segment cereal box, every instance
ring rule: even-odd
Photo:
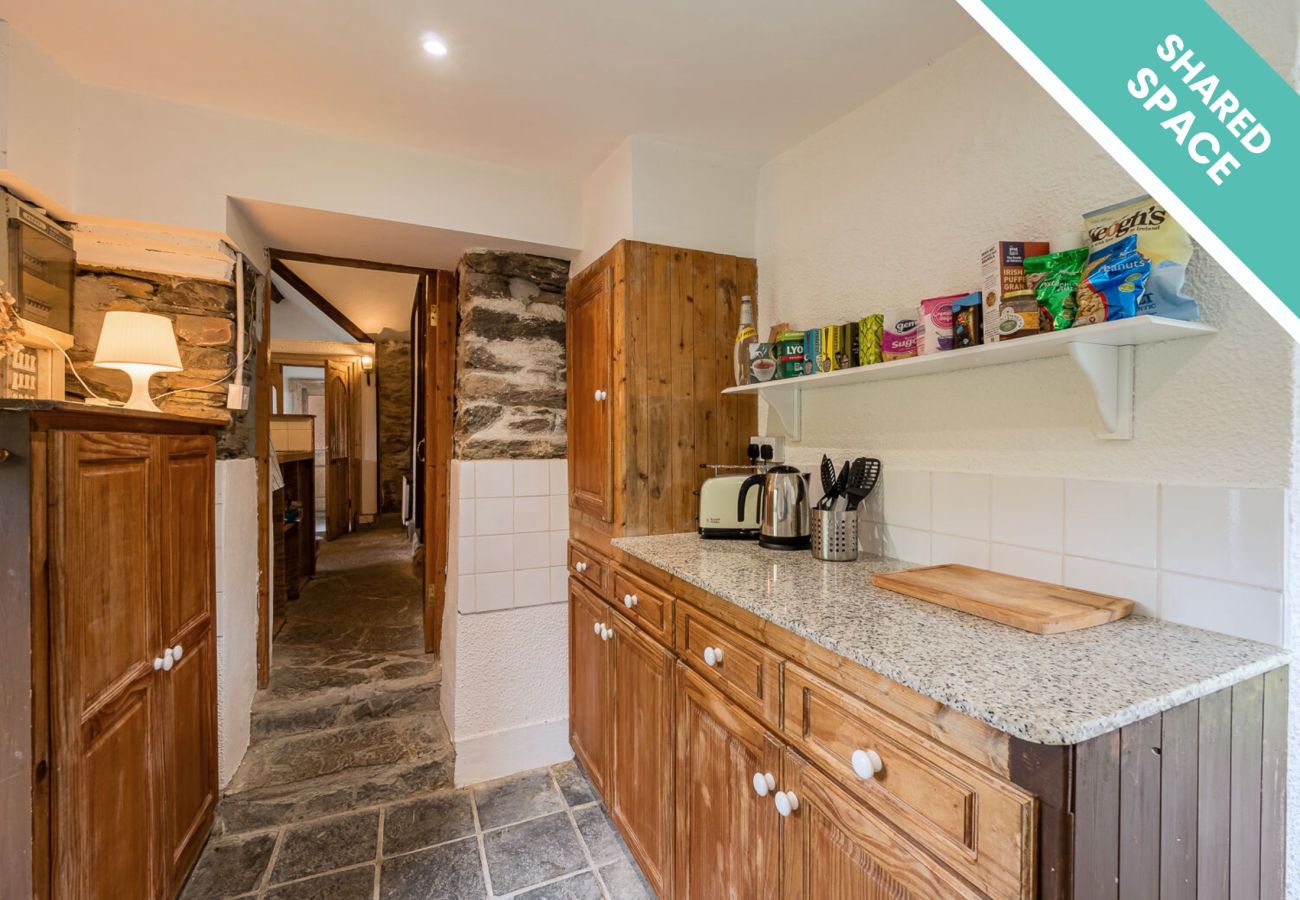
[[[1049,252],[1049,243],[1044,241],[1001,241],[987,249],[981,256],[983,279],[983,342],[988,343],[997,342],[1000,338],[999,329],[989,325],[1001,321],[1004,302],[1008,294],[1022,292],[1028,289],[1024,268],[1025,257],[1045,255]]]

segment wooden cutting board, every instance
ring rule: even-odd
[[[948,564],[872,575],[876,586],[1038,634],[1053,634],[1091,627],[1126,617],[1132,613],[1133,601],[1126,599],[957,564]]]

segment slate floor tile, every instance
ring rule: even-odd
[[[516,895],[517,900],[602,900],[602,893],[595,877],[589,872],[584,872],[575,876]]]
[[[564,800],[557,791],[547,770],[538,770],[492,782],[473,788],[474,801],[477,805],[480,827],[487,830],[514,823],[564,809]]]
[[[182,895],[185,900],[202,900],[237,896],[256,890],[260,885],[275,844],[276,834],[262,833],[230,839],[213,839],[204,849]]]
[[[571,806],[577,806],[598,800],[594,788],[576,761],[572,760],[552,767],[552,772],[566,802]]]
[[[515,891],[580,870],[586,866],[586,859],[567,813],[557,813],[483,834],[483,838],[493,889],[497,895]]]
[[[365,812],[303,824],[286,829],[272,874],[271,883],[277,884],[345,867],[354,864],[374,860],[377,854],[378,812]]]
[[[612,900],[654,900],[654,896],[639,869],[630,859],[626,859],[600,868],[600,874]]]
[[[474,834],[474,824],[469,791],[444,791],[432,796],[388,807],[385,812],[383,850],[385,857],[435,845]]]
[[[625,858],[626,850],[603,806],[599,804],[593,804],[573,810],[575,822],[594,863],[598,866]]]
[[[485,893],[477,839],[472,837],[429,849],[386,859],[381,863],[380,900],[483,900]]]
[[[274,888],[264,895],[267,900],[369,900],[373,897],[375,868],[373,864],[347,870],[318,876]]]

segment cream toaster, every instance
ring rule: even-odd
[[[745,467],[744,474],[717,474],[705,480],[699,493],[699,533],[702,538],[735,539],[757,539],[759,535],[759,496],[761,492],[751,491],[746,498],[744,520],[737,518],[740,493],[745,480],[754,472],[752,468]]]

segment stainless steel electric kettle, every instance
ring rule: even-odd
[[[750,476],[741,486],[738,498],[738,516],[744,517],[746,496],[751,488],[757,485],[761,486],[759,509],[759,545],[771,549],[807,549],[810,545],[810,504],[807,480],[809,476],[792,466],[774,466],[763,473]]]

